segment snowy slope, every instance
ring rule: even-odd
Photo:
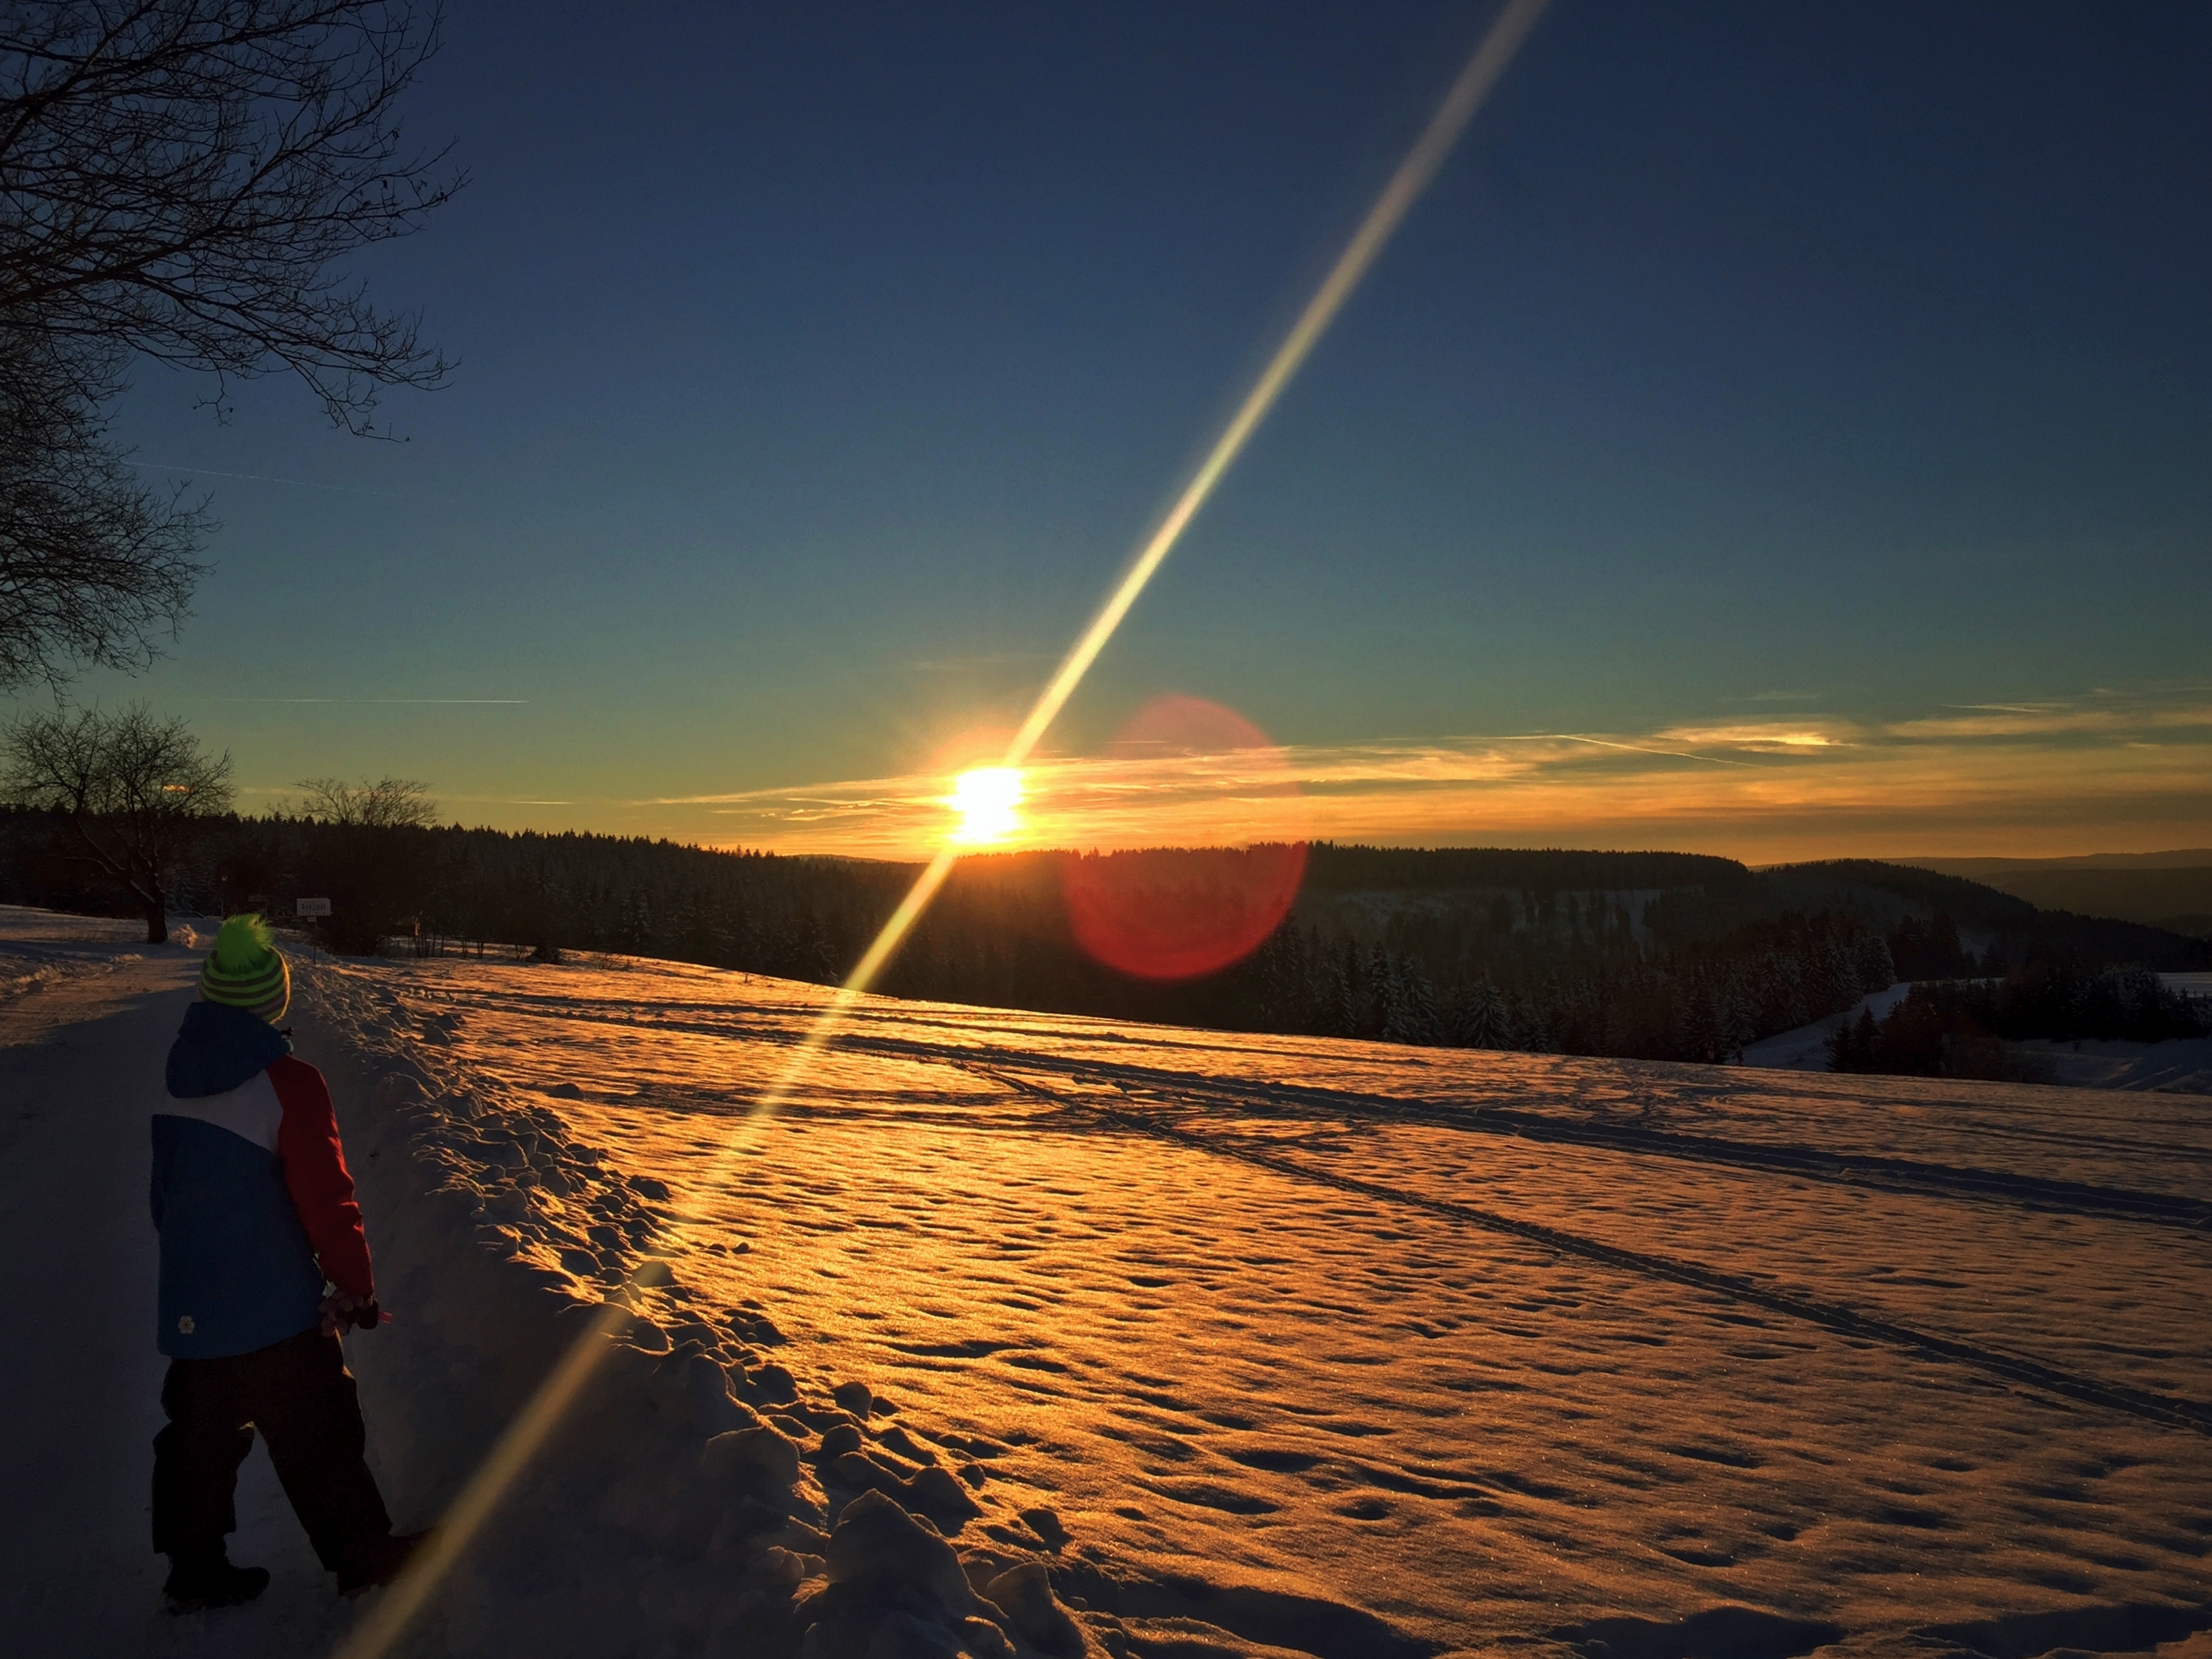
[[[2035,1040],[2010,1045],[2040,1079],[2071,1087],[2212,1095],[2212,1038],[2180,1038],[2155,1042]],[[1910,993],[1910,983],[1899,982],[1862,998],[1848,1010],[1749,1044],[1742,1050],[1742,1066],[1778,1070],[1826,1072],[1829,1064],[1828,1042],[1839,1025],[1856,1022],[1864,1011],[1878,1020],[1886,1018]],[[2212,996],[2212,975],[2168,974],[2159,976],[2170,987],[2199,997]]]
[[[1879,991],[1868,994],[1847,1009],[1745,1046],[1740,1063],[1762,1068],[1806,1071],[1826,1071],[1829,1066],[1828,1041],[1840,1026],[1856,1022],[1863,1012],[1871,1013],[1877,1021],[1885,1018],[1910,992],[1911,983],[1899,981]]]
[[[598,1299],[649,1250],[675,1248],[673,1278],[406,1643],[419,1654],[1099,1655],[1172,1659],[1285,1650],[1345,1659],[1505,1649],[1620,1658],[2150,1650],[2212,1659],[2211,1100],[1650,1065],[1109,1026],[1094,1021],[876,1000],[773,1121],[745,1109],[828,996],[818,988],[661,963],[485,966],[435,963],[300,968],[301,1050],[331,1073],[395,1325],[352,1342],[378,1467],[403,1525],[434,1516]]]
[[[1033,1557],[1110,1642],[1150,1654],[1274,1645],[1336,1658],[1535,1643],[1623,1652],[1854,1650],[2141,1649],[2211,1624],[2212,1323],[2212,1102],[1988,1085],[1804,1076],[1113,1027],[1080,1019],[877,1001],[764,1128],[744,1112],[827,995],[816,988],[666,964],[483,967],[431,963],[337,975],[336,991],[404,1008],[416,1045],[489,1097],[525,1103],[695,1226],[670,1316],[714,1333],[714,1360],[826,1407],[834,1384],[862,1382],[896,1409],[867,1421],[874,1467],[910,1480],[931,1464],[981,1484],[956,1541],[993,1568]],[[556,1194],[518,1206],[510,1244],[583,1294],[634,1259],[623,1231]],[[853,1490],[821,1459],[823,1520]]]

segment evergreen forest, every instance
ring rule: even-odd
[[[1926,982],[1883,1024],[1859,1021],[1835,1049],[1839,1070],[1942,1071],[1978,1041],[2099,1034],[2149,1039],[2202,1030],[2201,1005],[2146,992],[2158,972],[2212,967],[2212,944],[2141,925],[2048,911],[1957,877],[1859,860],[1754,869],[1723,858],[1669,853],[1377,848],[1322,843],[1308,848],[1295,906],[1242,961],[1196,978],[1155,981],[1103,966],[1077,943],[1062,897],[1066,854],[1024,852],[963,859],[877,988],[896,996],[1223,1029],[1655,1060],[1726,1061],[1760,1038],[1838,1012],[1899,979]],[[280,815],[209,818],[171,866],[169,908],[182,915],[259,908],[283,925],[301,896],[331,901],[320,942],[354,955],[504,951],[556,963],[567,952],[628,953],[829,984],[842,980],[919,872],[912,864],[703,849],[664,840],[410,825],[349,824]],[[0,901],[94,914],[133,915],[133,905],[73,853],[66,823],[56,814],[0,810]],[[1233,852],[1163,850],[1091,856],[1136,861],[1187,893],[1237,868]]]

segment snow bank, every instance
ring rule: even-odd
[[[450,1022],[358,968],[301,964],[295,972],[299,1049],[329,1075],[368,1224],[382,1298],[396,1322],[348,1344],[371,1429],[371,1455],[402,1528],[434,1521],[605,1296],[634,1296],[639,1317],[409,1638],[408,1651],[428,1654],[805,1654],[811,1659],[1126,1655],[1127,1637],[1110,1614],[1075,1615],[1054,1594],[1041,1553],[948,1541],[992,1506],[965,1455],[907,1428],[861,1384],[794,1375],[757,1346],[763,1322],[741,1316],[720,1329],[694,1314],[679,1263],[658,1289],[620,1289],[639,1259],[659,1251],[666,1188],[648,1176],[619,1175],[548,1110],[441,1053]]]

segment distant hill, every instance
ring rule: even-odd
[[[2175,870],[2212,866],[2212,848],[2195,848],[2142,854],[2112,853],[2037,859],[2003,857],[1948,858],[1911,857],[1889,861],[1915,867],[1934,869],[1982,880],[2009,872],[2078,870]]]
[[[1948,915],[1992,969],[2015,967],[2033,959],[2057,957],[2104,963],[2136,962],[2161,971],[2190,971],[2212,960],[2203,936],[2160,921],[2145,923],[2103,911],[2039,903],[2026,895],[1943,872],[1869,860],[1839,860],[1772,868],[1758,872],[1785,908],[1853,912],[1887,929],[1902,919]],[[1885,908],[1891,902],[1904,908],[1893,917]]]
[[[2096,854],[2065,859],[1917,859],[1908,861],[1919,868],[1968,878],[2044,908],[2142,923],[2200,938],[2212,938],[2212,849],[2187,849],[2146,854]]]
[[[1564,918],[1620,915],[1639,944],[1682,950],[1779,921],[1787,915],[1832,915],[1875,933],[1946,917],[1993,972],[2052,954],[2098,962],[2132,961],[2171,972],[2208,964],[2203,934],[2080,906],[2051,905],[1959,873],[1869,860],[1836,860],[1752,869],[1730,859],[1674,853],[1500,849],[1387,849],[1325,844],[1314,846],[1295,916],[1303,923],[1421,954],[1443,980],[1475,963],[1466,945],[1485,931],[1532,930],[1571,942],[1576,931]],[[2198,873],[2184,871],[2142,872],[2160,878]],[[2212,892],[2197,907],[2212,911]]]
[[[1595,852],[1556,849],[1455,848],[1437,849],[1388,848],[1321,842],[1310,848],[1304,886],[1307,894],[1389,890],[1564,893],[1702,888],[1711,891],[1741,890],[1753,884],[1753,872],[1736,860],[1715,856],[1669,852]]]
[[[1948,915],[1963,927],[2003,933],[2033,926],[2039,906],[1986,884],[1957,875],[1866,860],[1837,860],[1774,866],[1758,872],[1759,880],[1784,908],[1804,909],[1838,908],[1855,910],[1886,925],[1910,915]]]

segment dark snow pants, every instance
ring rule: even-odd
[[[222,1553],[225,1536],[235,1528],[234,1498],[237,1471],[259,1429],[284,1491],[325,1569],[338,1573],[367,1560],[390,1532],[390,1519],[364,1457],[364,1427],[355,1385],[337,1338],[311,1329],[255,1352],[216,1359],[172,1359],[161,1396],[168,1423],[155,1437],[152,1514],[154,1550],[174,1559],[204,1558]]]

